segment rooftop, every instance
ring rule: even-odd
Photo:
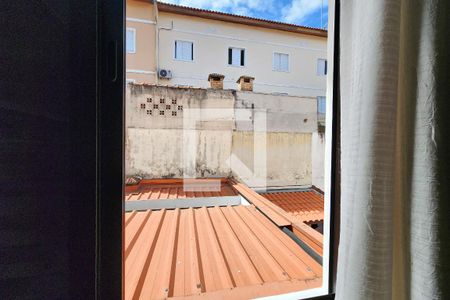
[[[312,190],[305,191],[277,192],[263,193],[262,195],[281,208],[302,222],[309,223],[318,222],[323,221],[324,215],[324,202],[323,195],[316,191]]]
[[[185,181],[173,179],[143,180],[137,185],[126,188],[126,204],[149,203],[150,207],[157,201],[170,203],[161,209],[143,208],[127,211],[125,215],[125,299],[137,298],[158,299],[176,298],[191,299],[197,298],[244,299],[280,294],[321,286],[322,267],[319,261],[284,231],[293,224],[288,220],[290,216],[263,197],[236,180],[218,179],[208,179]],[[173,207],[178,203],[198,203],[192,207]],[[198,204],[200,200],[209,202]],[[282,227],[278,224],[290,224]]]
[[[183,199],[190,198],[213,197],[235,196],[239,194],[223,179],[206,179],[186,180],[184,181],[180,179],[158,179],[156,180],[143,180],[137,185],[127,186],[125,193],[125,201],[136,200],[147,200],[170,199]]]

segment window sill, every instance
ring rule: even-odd
[[[185,62],[194,63],[195,61],[194,60],[180,59],[175,58],[172,60],[180,62]]]
[[[273,72],[290,73],[291,73],[290,70],[280,70],[272,69]]]
[[[236,65],[231,65],[229,64],[226,66],[230,67],[241,68],[245,68],[245,64],[244,66]]]

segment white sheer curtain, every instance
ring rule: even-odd
[[[341,84],[341,110],[342,114],[341,131],[341,181],[341,231],[339,251],[336,299],[450,299],[450,103],[450,1],[430,1],[343,0],[341,4],[340,52]]]

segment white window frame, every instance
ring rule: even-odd
[[[132,48],[129,52],[127,42],[127,37],[125,38],[126,46],[126,53],[129,54],[135,54],[136,52],[136,38],[137,40],[136,33],[136,29],[131,27],[127,27],[126,29],[126,33],[127,35],[129,31],[131,31],[133,35]]]
[[[194,41],[188,40],[174,40],[173,45],[174,46],[173,59],[177,61],[190,62],[194,62]],[[177,58],[176,51],[177,53],[177,42],[186,43],[190,43],[191,45],[191,59]]]
[[[289,73],[290,71],[290,55],[291,54],[282,52],[274,51],[272,55],[272,70],[278,72],[282,72]],[[275,63],[275,55],[277,54],[282,55],[286,55],[287,57],[287,70],[279,69],[276,68]]]
[[[247,64],[247,57],[246,52],[247,54],[247,49],[243,47],[241,47],[229,46],[227,49],[227,57],[226,55],[227,62],[227,66],[233,67],[237,67],[244,68]],[[229,62],[229,49],[234,49],[244,51],[244,63],[242,66],[239,62],[239,65],[231,64]],[[239,61],[241,61],[243,59],[240,57]],[[233,61],[233,57],[232,55],[232,59]],[[242,53],[241,51],[240,53]]]
[[[318,58],[317,61],[316,67],[317,71],[317,76],[326,76],[327,74],[327,70],[328,66],[327,59],[322,58]],[[324,62],[323,67],[323,71],[320,67],[320,62]]]

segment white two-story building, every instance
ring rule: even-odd
[[[312,28],[206,10],[187,7],[148,0],[127,0],[126,35],[126,71],[127,81],[175,86],[209,87],[208,74],[215,73],[224,75],[224,89],[236,89],[236,81],[242,75],[254,77],[254,92],[279,93],[310,97],[325,97],[327,68],[326,57],[327,30]]]

